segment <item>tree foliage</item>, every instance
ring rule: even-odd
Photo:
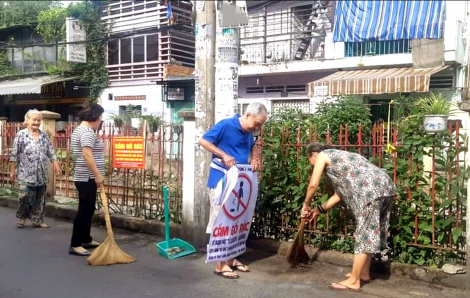
[[[56,8],[49,9],[40,12],[37,18],[38,24],[36,28],[37,32],[43,37],[44,42],[49,43],[66,39],[65,32],[66,34],[66,24],[67,8],[58,7]]]
[[[341,96],[336,98],[329,98],[322,101],[318,104],[317,109],[314,115],[310,120],[310,123],[318,128],[319,135],[323,139],[325,139],[327,130],[329,130],[332,142],[336,142],[339,135],[341,125],[348,125],[348,134],[352,137],[349,139],[352,143],[357,141],[356,137],[359,130],[359,126],[362,126],[362,132],[364,137],[367,138],[371,133],[372,123],[370,109],[364,105],[363,100],[349,96]]]
[[[37,23],[37,18],[41,11],[44,11],[56,7],[60,7],[61,5],[60,1],[0,1],[0,28],[3,28],[18,25],[29,25]]]
[[[48,10],[41,13],[38,17],[38,22],[37,30],[46,42],[52,42],[58,39],[65,40],[65,21],[67,17],[79,19],[82,23],[87,33],[87,40],[103,39],[107,36],[108,30],[106,26],[100,21],[99,6],[106,3],[106,1],[81,1],[81,2],[69,4],[67,8],[57,8]],[[106,66],[106,54],[107,44],[106,40],[97,40],[86,44],[87,53],[87,63],[70,63],[65,61],[65,57],[61,57],[58,65],[47,65],[47,72],[51,74],[57,74],[61,75],[82,73],[82,82],[87,83],[90,87],[90,93],[89,102],[96,102],[102,90],[108,86],[108,74]]]
[[[15,71],[10,67],[10,63],[9,63],[7,54],[3,51],[0,51],[0,77],[10,76],[15,74]]]

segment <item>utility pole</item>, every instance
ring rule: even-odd
[[[215,121],[216,123],[224,119],[232,117],[238,111],[238,78],[239,56],[239,28],[221,28],[219,24],[216,25],[216,63],[215,67],[216,71],[215,78],[215,91],[216,95],[215,110]],[[220,8],[217,12],[218,24],[220,19],[221,10]]]
[[[211,161],[211,154],[201,147],[198,143],[203,134],[209,130],[214,123],[215,83],[215,41],[216,19],[216,7],[214,1],[194,1],[196,16],[195,30],[196,46],[195,89],[195,158],[193,223],[191,228],[193,237],[192,242],[196,248],[202,247],[208,243],[208,235],[205,231],[209,218],[210,206],[208,189],[206,185]]]
[[[240,26],[248,24],[248,19],[246,13],[246,5],[245,1],[236,1],[232,0],[228,1],[218,0],[216,18],[217,16],[216,35],[216,60],[215,91],[216,95],[215,110],[215,121],[216,123],[226,118],[232,117],[238,111],[238,74],[240,51]],[[244,7],[244,10],[239,7]],[[234,3],[237,2],[239,6]]]

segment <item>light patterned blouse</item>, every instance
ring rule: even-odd
[[[40,130],[39,136],[38,140],[35,141],[27,128],[18,132],[15,138],[10,159],[10,162],[15,162],[17,166],[18,180],[20,184],[24,184],[30,186],[40,186],[48,184],[48,168],[47,161],[53,162],[56,161],[56,156],[50,139],[46,133]]]

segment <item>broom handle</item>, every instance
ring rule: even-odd
[[[168,190],[167,186],[165,186],[163,187],[164,205],[165,225],[165,240],[167,244],[168,245],[169,245],[170,239],[170,235],[169,216],[169,209],[168,194]]]
[[[103,185],[101,185],[100,188],[100,195],[103,207],[103,211],[105,218],[107,232],[107,236],[109,237],[113,237],[113,233],[111,224],[109,212],[108,207],[108,202],[106,194]]]

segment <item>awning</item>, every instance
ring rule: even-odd
[[[334,42],[353,42],[376,41],[407,39],[439,39],[443,38],[444,31],[445,11],[445,1],[337,1],[334,20],[333,39]]]
[[[308,84],[309,97],[318,97],[342,95],[382,94],[406,92],[429,92],[430,76],[447,68],[447,66],[423,69],[403,68],[373,69],[365,70],[339,71],[326,77]]]
[[[41,94],[41,86],[56,83],[78,79],[81,77],[68,77],[68,78],[53,76],[43,76],[41,77],[33,77],[14,80],[0,81],[0,95],[30,94]]]

